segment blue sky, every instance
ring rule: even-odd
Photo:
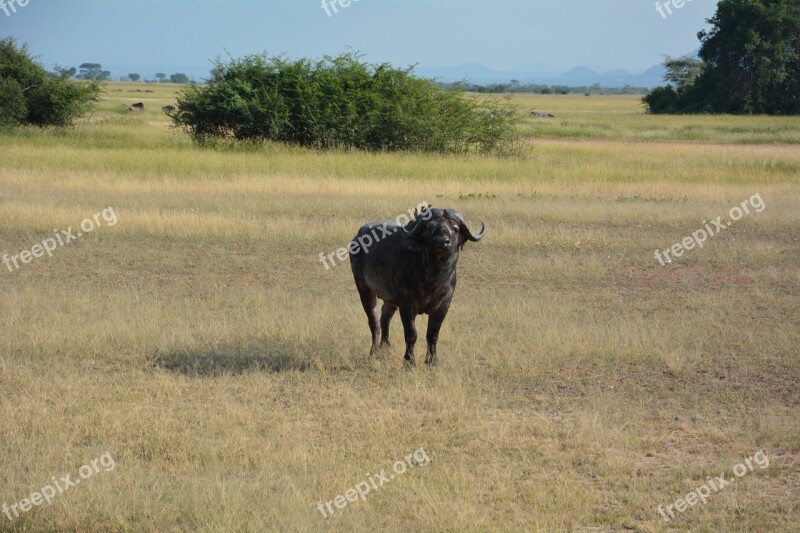
[[[265,51],[276,54],[285,52],[292,57],[336,54],[350,47],[365,52],[367,60],[404,66],[416,63],[429,67],[479,63],[494,69],[508,69],[524,65],[547,65],[563,70],[580,65],[595,68],[641,70],[661,62],[663,54],[680,55],[698,48],[696,34],[715,10],[715,0],[691,0],[665,18],[658,14],[653,0],[359,0],[327,17],[320,0],[31,0],[8,18],[0,10],[0,37],[12,36],[27,44],[45,65],[75,66],[83,62],[137,66],[208,65],[208,60],[228,52],[234,56]]]

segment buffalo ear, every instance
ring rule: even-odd
[[[419,236],[410,236],[402,239],[402,244],[403,248],[413,252],[419,252],[423,251],[424,247],[424,240]]]

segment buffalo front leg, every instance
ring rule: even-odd
[[[405,364],[411,366],[415,365],[414,347],[417,339],[417,332],[415,323],[416,313],[409,308],[401,307],[400,312],[405,334],[406,349],[404,357]]]
[[[397,310],[397,307],[386,303],[383,303],[380,324],[382,334],[381,339],[380,346],[390,346],[389,335],[389,329],[392,318]]]
[[[367,317],[372,339],[372,343],[370,353],[371,357],[379,355],[380,349],[381,330],[377,310],[377,294],[369,289],[361,286],[357,286],[362,304]]]
[[[429,317],[426,339],[427,341],[427,350],[425,363],[432,366],[437,364],[437,346],[440,328],[448,312],[450,302],[446,301],[434,312]]]

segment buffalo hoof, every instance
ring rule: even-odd
[[[412,368],[416,366],[415,359],[412,355],[410,358],[407,354],[404,359],[404,366],[408,368]]]
[[[435,366],[439,363],[436,356],[429,356],[431,355],[425,357],[425,364],[431,366]]]

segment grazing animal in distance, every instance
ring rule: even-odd
[[[456,267],[460,252],[467,241],[478,242],[485,236],[486,224],[477,235],[471,231],[462,214],[453,209],[438,209],[429,207],[420,212],[404,227],[392,221],[375,222],[361,227],[349,246],[351,267],[364,311],[367,315],[372,338],[371,355],[378,355],[382,346],[389,346],[389,326],[394,313],[399,309],[405,335],[406,348],[404,358],[405,364],[413,366],[415,362],[414,348],[417,338],[416,315],[428,314],[426,365],[437,364],[437,345],[440,328],[446,316],[453,297],[457,279]],[[377,313],[377,298],[383,300],[381,315]],[[368,236],[370,245],[364,246]]]
[[[535,118],[555,118],[555,116],[549,113],[545,112],[535,111],[531,111],[530,113],[530,117]]]
[[[171,105],[167,105],[162,107],[162,111],[168,114],[173,112],[176,111],[176,107],[175,107]]]

